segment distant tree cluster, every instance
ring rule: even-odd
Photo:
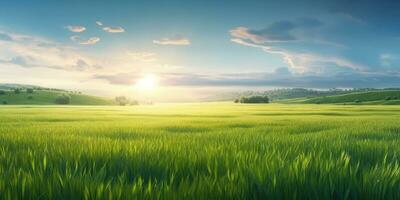
[[[0,90],[0,95],[5,95],[7,93],[3,90]]]
[[[139,102],[136,100],[131,100],[130,103],[130,105],[139,105]]]
[[[389,96],[384,99],[386,100],[397,100],[400,98],[396,96]]]
[[[256,96],[243,96],[238,99],[235,99],[234,102],[237,103],[269,103],[269,99],[268,96],[258,95],[254,95]]]
[[[27,89],[21,88],[15,88],[12,90],[15,94],[19,94],[23,91],[26,90],[26,93],[30,94],[34,93],[34,88],[25,88]],[[5,94],[5,91],[1,90],[0,91],[0,95],[3,94]]]
[[[55,103],[58,104],[65,105],[70,103],[71,97],[69,95],[65,94],[61,94],[57,96],[55,100]]]
[[[121,106],[126,106],[124,105],[128,104],[129,101],[128,98],[127,98],[124,96],[117,96],[115,99],[116,102]]]
[[[27,93],[32,93],[29,91],[33,91],[31,92],[35,91],[33,90],[44,91],[42,90],[61,92],[75,94],[81,94],[83,93],[79,91],[67,90],[54,88],[38,87],[34,87],[30,88],[27,88]]]
[[[139,105],[139,102],[135,100],[131,100],[128,98],[124,96],[117,96],[115,99],[116,103],[121,106],[130,105]]]
[[[32,94],[34,91],[34,89],[32,88],[27,88],[26,91],[27,93]]]

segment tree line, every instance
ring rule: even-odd
[[[269,101],[270,101],[268,96],[262,95],[256,95],[252,96],[242,96],[239,98],[234,100],[234,103],[269,103]]]

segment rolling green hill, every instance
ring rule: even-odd
[[[5,83],[0,83],[0,90],[9,90],[17,88],[23,88],[21,89],[32,88],[42,88],[42,87],[34,85],[22,84]]]
[[[206,101],[233,101],[234,99],[238,99],[243,96],[268,96],[270,100],[274,102],[277,101],[292,101],[296,99],[301,99],[301,100],[319,97],[324,97],[329,96],[350,94],[357,93],[371,92],[388,91],[400,91],[400,88],[361,88],[343,89],[333,88],[326,90],[321,90],[306,88],[280,88],[282,89],[277,89],[262,91],[253,91],[251,90],[247,91],[227,92],[223,92],[209,96],[201,100]]]
[[[317,104],[344,104],[342,103],[349,104],[372,104],[379,105],[377,104],[388,105],[400,105],[400,90],[388,90],[386,91],[379,91],[361,92],[339,95],[328,96],[322,97],[306,98],[302,98],[286,100],[278,101],[281,103],[296,103]]]
[[[32,93],[27,93],[26,90],[21,90],[20,94],[16,94],[11,90],[3,90],[6,94],[0,94],[0,104],[17,105],[52,105],[56,104],[55,100],[57,96],[63,94],[67,94],[71,97],[69,105],[111,105],[115,103],[110,99],[82,94],[66,92],[66,91],[41,90],[36,90]]]

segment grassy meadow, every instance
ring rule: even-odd
[[[166,104],[124,107],[112,106],[0,106],[0,199],[400,199],[400,106],[364,105],[297,105],[287,104],[250,105],[227,103],[197,103],[193,104]]]

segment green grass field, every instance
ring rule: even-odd
[[[66,92],[57,91],[43,90],[37,90],[31,94],[27,93],[23,89],[20,94],[16,94],[12,91],[6,91],[6,94],[0,95],[0,104],[3,104],[3,100],[7,102],[7,104],[14,105],[52,105],[56,104],[55,100],[57,96]],[[115,103],[112,100],[100,97],[82,94],[72,93],[67,93],[71,98],[70,105],[111,105]],[[27,98],[32,95],[32,99]]]
[[[196,104],[164,104],[149,106],[118,107],[114,106],[97,107],[81,106],[58,107],[54,106],[0,106],[0,199],[400,199],[400,107],[372,105],[365,106],[323,105],[248,105],[228,103],[200,103]]]

